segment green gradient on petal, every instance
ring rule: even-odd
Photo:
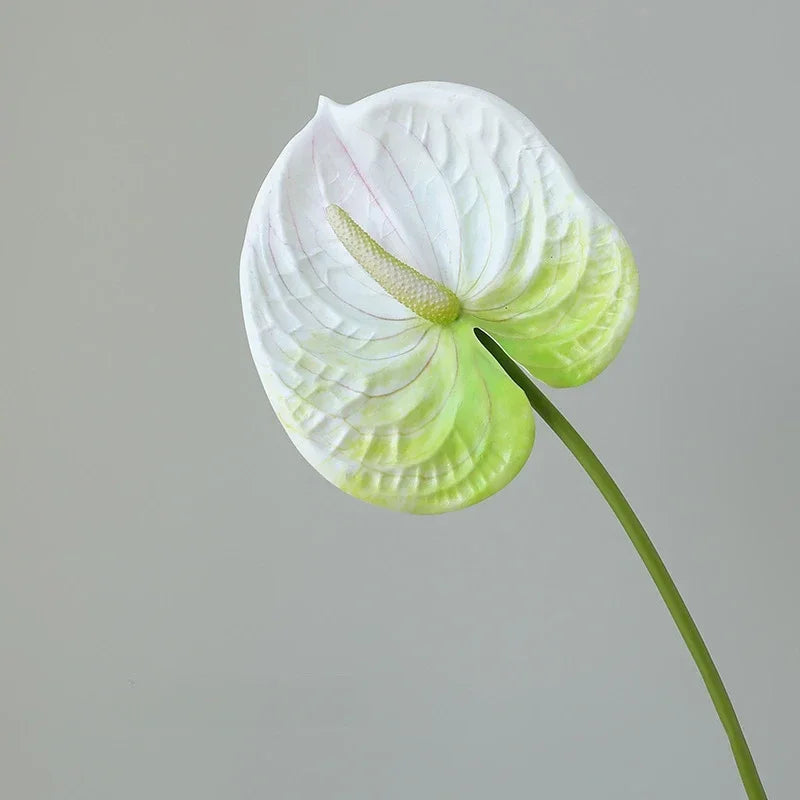
[[[476,312],[482,327],[500,343],[509,355],[520,363],[536,377],[555,387],[577,386],[595,377],[613,360],[623,343],[632,322],[638,299],[638,275],[630,248],[614,225],[606,224],[595,228],[589,237],[577,235],[568,237],[569,246],[559,248],[560,258],[549,256],[523,304],[528,310],[503,317],[498,313]],[[536,303],[531,299],[537,295],[542,298]]]
[[[497,492],[517,474],[528,458],[534,440],[534,420],[525,395],[474,336],[475,320],[463,316],[455,323],[440,330],[439,348],[413,390],[417,397],[431,396],[424,409],[407,418],[398,426],[391,409],[385,406],[380,407],[387,435],[366,437],[350,454],[353,458],[353,470],[327,477],[350,494],[372,503],[415,513],[439,513],[473,504]],[[421,426],[415,431],[404,430],[416,420]],[[396,411],[402,411],[403,400],[398,398]],[[364,416],[371,413],[368,404],[363,410]]]

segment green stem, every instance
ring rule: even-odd
[[[766,794],[731,701],[704,641],[667,569],[644,528],[619,488],[595,454],[568,421],[528,377],[525,373],[493,340],[480,330],[475,332],[481,342],[525,393],[532,407],[552,429],[576,458],[600,491],[619,520],[653,580],[692,656],[702,677],[728,738],[747,796],[751,800],[766,800]]]

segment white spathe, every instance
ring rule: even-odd
[[[392,88],[345,107],[321,97],[315,118],[288,143],[264,182],[251,213],[241,259],[241,288],[247,333],[255,363],[276,413],[301,452],[327,479],[356,496],[386,506],[420,512],[437,512],[466,506],[502,488],[524,464],[533,442],[533,418],[523,394],[474,338],[473,328],[482,327],[534,375],[553,385],[576,385],[594,376],[615,356],[631,323],[637,296],[636,270],[624,239],[608,217],[583,194],[563,161],[527,118],[497,97],[477,89],[445,83],[419,83]],[[444,326],[420,317],[380,287],[346,250],[325,216],[329,206],[341,207],[386,252],[453,291],[462,305],[461,317]]]

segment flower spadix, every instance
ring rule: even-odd
[[[241,260],[241,286],[246,329],[255,363],[274,409],[297,448],[327,479],[351,494],[377,504],[424,514],[464,507],[496,492],[515,476],[529,456],[534,436],[533,416],[525,396],[473,334],[480,327],[536,377],[553,386],[576,386],[596,376],[616,356],[631,323],[637,299],[637,274],[629,248],[616,226],[580,189],[562,159],[524,115],[492,95],[473,88],[443,83],[420,83],[392,88],[345,107],[322,98],[315,116],[287,145],[261,186],[250,217]]]

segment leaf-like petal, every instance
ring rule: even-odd
[[[522,114],[488,93],[453,84],[429,83],[396,87],[345,107],[322,98],[316,116],[287,146],[265,180],[251,214],[242,255],[241,283],[245,320],[252,353],[273,407],[299,450],[325,477],[350,493],[374,503],[417,512],[437,512],[466,506],[502,488],[524,464],[533,442],[533,418],[524,395],[474,337],[473,328],[482,327],[537,376],[554,385],[578,384],[600,371],[617,352],[632,317],[636,296],[636,272],[625,241],[607,217],[582,193],[557,153]],[[328,208],[339,208],[388,254],[453,291],[462,305],[462,317],[445,326],[423,319],[384,290],[343,246],[325,215]]]

